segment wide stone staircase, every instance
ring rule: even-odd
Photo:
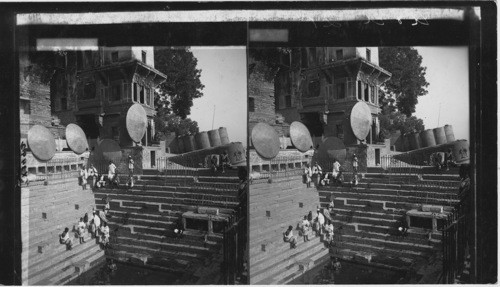
[[[91,213],[95,203],[94,195],[91,190],[83,190],[79,184],[76,172],[73,176],[49,181],[46,185],[41,182],[34,182],[27,186],[22,187],[21,214],[23,246],[22,257],[22,264],[23,284],[36,285],[63,285],[104,260],[104,252],[96,242],[90,238],[89,232],[85,237],[85,243],[80,244],[76,234],[76,228],[80,218],[86,213]],[[69,229],[73,244],[72,250],[66,250],[66,245],[59,243],[59,236],[67,226]]]
[[[388,174],[380,169],[373,169],[364,175],[357,187],[345,182],[343,186],[328,186],[318,188],[322,207],[326,207],[333,195],[335,204],[333,222],[335,229],[334,243],[330,250],[331,255],[345,260],[357,262],[395,270],[409,271],[414,275],[412,280],[428,276],[430,272],[440,272],[431,269],[430,265],[440,261],[442,256],[440,223],[437,219],[437,228],[416,227],[411,224],[406,237],[399,236],[397,229],[399,223],[409,210],[416,211],[415,215],[422,211],[422,206],[431,206],[439,208],[443,207],[443,212],[434,211],[430,216],[440,218],[452,210],[452,206],[458,202],[458,193],[459,181],[456,170],[443,174],[421,174],[417,175],[403,174]]]
[[[325,259],[328,255],[328,250],[318,237],[310,236],[310,241],[304,242],[303,237],[299,235],[299,224],[305,215],[311,210],[316,215],[316,210],[320,203],[318,193],[314,187],[308,188],[302,183],[301,174],[293,176],[280,178],[254,180],[250,186],[249,209],[250,224],[249,229],[249,239],[250,243],[249,260],[250,284],[285,284],[300,276],[304,272]],[[290,244],[283,241],[283,233],[290,225],[294,227],[293,233],[298,238],[298,244],[295,250],[291,248]]]
[[[215,174],[208,170],[201,169],[187,172],[183,170],[170,170],[167,175],[149,171],[146,175],[141,175],[132,189],[126,187],[95,189],[96,204],[98,209],[102,209],[105,203],[104,198],[109,195],[111,209],[108,217],[110,228],[110,247],[107,251],[107,256],[120,261],[129,262],[171,272],[175,272],[183,275],[176,284],[217,284],[220,277],[220,267],[222,260],[222,246],[223,234],[218,232],[209,233],[205,242],[205,231],[201,230],[189,229],[185,231],[182,239],[176,238],[174,231],[177,222],[185,212],[197,213],[200,208],[218,208],[220,216],[230,217],[238,203],[238,189],[239,181],[235,170],[228,171],[224,174]]]

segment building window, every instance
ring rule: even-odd
[[[364,84],[364,100],[365,102],[369,102],[369,86],[368,84]]]
[[[138,98],[137,100],[138,96],[138,87],[137,83],[134,83],[133,86],[133,101],[137,102]]]
[[[343,83],[339,83],[336,85],[337,99],[344,99],[346,96],[346,86],[345,82],[341,82]]]
[[[370,94],[371,102],[374,103],[375,103],[375,89],[373,85],[370,85]]]
[[[308,87],[308,97],[312,98],[315,97],[319,97],[320,93],[320,84],[319,80],[312,80],[314,81],[310,81]]]
[[[87,82],[84,87],[83,96],[82,100],[83,99],[87,100],[88,99],[93,99],[95,98],[96,90],[95,84],[92,82]]]
[[[142,105],[143,104],[145,103],[144,98],[144,87],[142,86],[140,86],[140,92],[139,97],[140,97],[139,101]]]
[[[339,60],[343,59],[343,50],[341,49],[337,50],[336,51],[336,59]]]
[[[285,98],[285,107],[288,108],[292,107],[292,102],[291,95],[286,95]]]
[[[334,99],[334,85],[332,84],[330,85],[326,85],[325,88],[326,95],[328,99]]]
[[[146,101],[146,105],[150,106],[151,104],[150,90],[149,88],[145,88],[145,95]]]
[[[31,114],[30,107],[30,101],[28,100],[21,100],[20,102],[20,106],[22,110],[22,113],[25,114]]]
[[[255,99],[252,97],[247,98],[249,99],[248,102],[248,108],[249,112],[255,112]]]
[[[141,54],[142,58],[142,62],[145,63],[146,63],[146,54],[147,56],[146,51],[142,50]]]
[[[117,101],[121,100],[121,89],[122,85],[120,84],[115,84],[111,86],[111,96],[110,101]]]
[[[360,100],[362,100],[363,96],[362,98],[362,94],[363,88],[362,83],[361,81],[357,81],[358,86],[357,91],[357,98]]]
[[[366,51],[366,59],[369,61],[371,61],[371,50],[367,48]]]
[[[113,62],[117,62],[118,60],[118,51],[114,52],[112,52],[111,55],[111,61]]]

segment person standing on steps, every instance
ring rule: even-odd
[[[84,190],[86,190],[87,182],[87,174],[86,167],[84,166],[82,166],[80,170],[79,177],[79,182],[83,189]]]
[[[358,160],[356,154],[353,154],[352,164],[353,166],[353,177],[352,184],[353,186],[357,186],[358,184]]]
[[[311,184],[312,171],[308,163],[306,163],[305,166],[303,178],[304,178],[304,183],[306,183],[307,188],[310,188]]]
[[[291,244],[291,248],[296,248],[297,244],[297,239],[293,234],[292,229],[293,231],[293,226],[290,225],[287,230],[283,233],[283,239],[285,242],[289,242]]]
[[[79,243],[85,243],[85,241],[84,237],[85,233],[86,225],[84,221],[84,218],[80,218],[80,220],[78,224],[78,231]]]
[[[93,164],[90,164],[90,166],[87,171],[87,180],[90,180],[91,184],[91,189],[95,187],[97,183],[97,179],[98,175],[97,169],[95,168]]]
[[[108,246],[110,234],[109,226],[108,226],[106,221],[103,221],[103,223],[100,229],[102,235],[101,236],[101,243],[105,249]]]
[[[334,182],[341,184],[342,184],[342,175],[341,166],[337,159],[334,159],[332,174],[332,178]]]
[[[97,215],[95,211],[93,213],[93,228],[95,239],[96,237],[99,241],[99,233],[101,224],[101,220],[99,216]]]
[[[116,185],[116,165],[111,161],[109,161],[108,172],[108,181],[110,185]]]
[[[128,157],[128,163],[129,177],[128,186],[133,187],[134,185],[134,161],[130,155]]]
[[[310,241],[309,240],[309,235],[310,223],[308,219],[307,215],[305,215],[303,220],[301,224],[302,232],[304,238],[304,242]]]
[[[320,182],[322,174],[322,169],[317,162],[315,162],[312,168],[312,180],[314,183],[315,187],[318,187],[320,184]]]
[[[317,215],[318,225],[319,225],[316,231],[318,236],[321,236],[322,234],[322,229],[325,223],[325,219],[324,215],[323,215],[318,206],[317,211],[318,217]]]

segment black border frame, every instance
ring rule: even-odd
[[[354,27],[352,31],[360,33],[361,42],[368,46],[393,45],[434,45],[467,44],[470,48],[469,57],[471,140],[471,148],[475,153],[471,160],[476,172],[472,180],[476,187],[475,199],[477,215],[476,220],[476,283],[497,283],[498,262],[497,253],[498,248],[497,227],[498,218],[496,161],[497,157],[497,67],[496,63],[497,41],[496,27],[497,19],[497,7],[493,1],[442,1],[404,2],[398,1],[374,2],[362,1],[358,2],[343,1],[339,2],[270,2],[178,3],[151,2],[147,3],[123,3],[111,2],[89,3],[0,3],[0,54],[3,58],[0,62],[0,86],[3,93],[0,99],[0,128],[3,132],[0,142],[0,256],[4,261],[0,264],[0,284],[21,285],[21,273],[20,194],[17,184],[15,167],[19,165],[19,145],[18,56],[16,48],[16,13],[39,13],[167,10],[258,9],[273,9],[382,8],[418,8],[433,7],[440,8],[481,7],[481,19],[474,18],[470,12],[463,23],[445,20],[429,28],[409,33],[403,26],[411,25],[413,21],[397,26],[387,22],[387,26],[372,25],[373,27],[360,31],[362,26]],[[148,45],[167,43],[172,40],[178,45],[238,45],[240,40],[247,41],[247,23],[199,23],[128,24],[132,29],[118,25],[109,25],[99,33],[100,37],[108,36],[111,28],[115,37],[104,43],[131,43],[141,38]],[[340,32],[332,35],[324,31],[320,33],[310,33],[311,29],[316,29],[320,23],[249,22],[248,27],[287,27],[299,32],[291,32],[291,43],[300,43],[307,40],[310,46],[328,45],[325,35],[341,41],[340,43],[361,45],[359,39],[352,42]],[[96,29],[83,26],[40,26],[28,30],[45,35],[75,34],[83,36]],[[171,32],[154,39],[143,36],[153,32],[161,33],[166,30]],[[200,31],[187,38],[186,29]],[[277,43],[264,43],[271,46]]]

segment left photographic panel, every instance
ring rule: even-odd
[[[17,27],[17,47],[19,58],[19,97],[21,165],[19,175],[21,197],[22,285],[121,285],[246,284],[247,228],[246,218],[247,144],[247,99],[246,50],[244,43],[224,44],[196,39],[192,44],[154,33],[161,31],[170,35],[178,33],[175,24],[150,29],[141,24],[55,26],[56,33],[40,25],[24,24]],[[192,24],[194,34],[203,34],[203,26]],[[143,33],[149,29],[155,41],[145,40]],[[118,34],[110,33],[115,26]],[[124,31],[135,31],[125,36]]]

